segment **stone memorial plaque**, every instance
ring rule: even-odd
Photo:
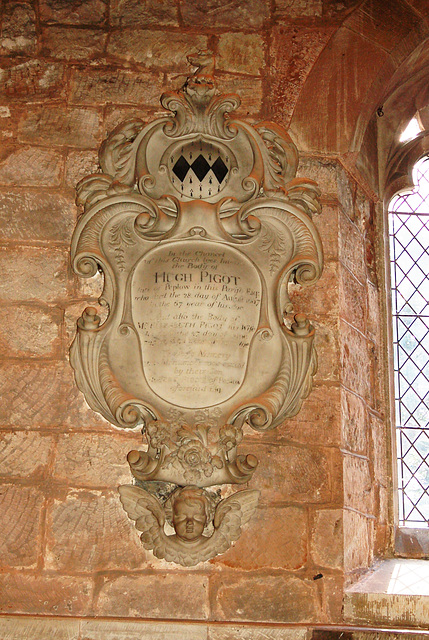
[[[132,285],[132,310],[134,325],[137,329],[141,346],[143,367],[149,387],[162,398],[180,407],[201,408],[217,404],[229,398],[238,390],[244,379],[249,348],[258,326],[262,290],[257,270],[246,257],[226,245],[217,247],[204,241],[192,240],[165,245],[151,251],[139,262],[134,273]]]
[[[105,307],[103,323],[95,307],[84,309],[70,355],[77,383],[91,407],[118,428],[141,428],[147,446],[127,455],[136,484],[119,487],[121,503],[141,533],[142,544],[160,558],[190,567],[226,551],[237,538],[257,507],[259,491],[248,488],[220,500],[220,485],[250,483],[258,463],[255,456],[240,452],[244,424],[260,432],[271,429],[298,412],[310,390],[316,367],[313,327],[289,297],[289,283],[312,285],[320,276],[323,263],[321,242],[311,217],[320,211],[318,186],[310,180],[295,178],[299,155],[285,129],[266,121],[253,126],[232,117],[240,99],[233,95],[219,95],[213,81],[214,63],[212,54],[204,52],[188,59],[198,68],[180,91],[165,94],[161,101],[168,115],[146,125],[138,119],[119,125],[102,145],[99,156],[101,172],[85,177],[77,186],[77,203],[82,209],[72,240],[72,261],[75,272],[85,278],[103,271],[104,289],[99,303]]]

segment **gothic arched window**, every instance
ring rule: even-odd
[[[425,156],[415,164],[413,174],[415,188],[407,193],[394,196],[390,202],[388,215],[390,247],[395,403],[396,437],[398,463],[399,527],[421,528],[429,526],[429,156]]]

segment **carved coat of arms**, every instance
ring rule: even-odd
[[[294,314],[288,291],[289,283],[312,284],[320,277],[323,262],[321,244],[311,216],[319,211],[319,191],[314,181],[295,178],[299,154],[285,130],[269,121],[253,126],[232,117],[240,102],[236,95],[219,95],[213,82],[213,56],[203,53],[189,60],[199,68],[180,91],[163,94],[161,102],[169,114],[148,124],[135,120],[119,125],[101,146],[99,157],[102,172],[85,177],[77,186],[77,203],[85,208],[77,224],[72,241],[72,263],[76,274],[87,278],[102,270],[105,285],[100,303],[108,308],[107,318],[103,323],[92,306],[83,312],[71,350],[71,361],[78,385],[90,406],[117,427],[133,428],[141,424],[147,447],[141,451],[131,451],[127,457],[136,484],[119,487],[122,505],[141,533],[142,544],[157,556],[189,567],[225,551],[238,537],[257,506],[259,491],[244,489],[220,500],[220,485],[248,484],[257,466],[257,457],[240,452],[244,424],[263,432],[296,414],[309,392],[316,367],[314,330],[304,315]]]

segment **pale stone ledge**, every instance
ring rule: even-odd
[[[53,618],[39,618],[23,616],[0,616],[0,640],[162,640],[305,640],[310,636],[307,627],[303,626],[296,627],[288,625],[254,625],[195,623],[173,621],[169,622],[165,621],[124,620],[102,619],[96,620]]]
[[[45,616],[41,617],[18,615],[4,616],[0,614],[0,640],[429,640],[429,632],[417,629],[392,629],[368,627],[328,625],[296,625],[285,623],[270,624],[248,623],[226,623],[153,620],[139,620],[106,618],[102,619],[67,618],[58,616]]]
[[[390,559],[382,562],[357,582],[347,589],[344,596],[344,616],[346,621],[351,624],[380,625],[391,627],[410,627],[428,629],[429,625],[429,561],[424,560],[398,559]]]

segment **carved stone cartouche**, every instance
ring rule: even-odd
[[[224,552],[238,536],[256,507],[258,491],[244,490],[220,501],[212,486],[249,483],[258,463],[255,456],[238,452],[245,424],[258,431],[270,430],[299,411],[303,399],[308,395],[316,368],[313,328],[302,313],[294,316],[288,289],[289,283],[312,284],[320,277],[323,261],[320,239],[311,217],[320,211],[318,186],[313,181],[295,178],[299,154],[285,130],[269,121],[252,126],[231,116],[240,103],[236,95],[218,95],[213,78],[213,55],[205,52],[188,58],[198,69],[181,90],[163,95],[161,101],[169,114],[146,125],[138,119],[117,126],[100,148],[100,172],[84,178],[77,186],[77,204],[83,208],[72,239],[72,263],[76,274],[89,278],[101,270],[105,285],[99,302],[107,308],[107,319],[102,323],[94,307],[84,309],[70,353],[76,380],[89,405],[117,427],[132,428],[141,425],[147,444],[146,450],[129,452],[128,461],[138,486],[120,486],[121,502],[141,533],[142,543],[158,557],[189,566]],[[154,487],[169,486],[177,487],[167,501]],[[168,535],[165,511],[171,507],[174,535]]]

